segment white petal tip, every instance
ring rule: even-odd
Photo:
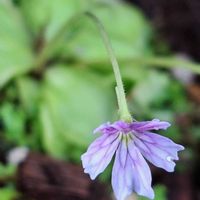
[[[181,145],[179,145],[179,151],[181,151],[185,149],[186,148]]]
[[[93,180],[95,180],[96,176],[97,175],[90,175],[90,179]]]
[[[137,193],[141,196],[144,196],[150,199],[154,199],[155,197],[155,195],[153,189],[149,190],[151,191],[139,192]]]
[[[174,168],[172,169],[166,169],[167,172],[172,173],[174,172]]]

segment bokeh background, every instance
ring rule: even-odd
[[[110,38],[117,58],[119,62],[130,110],[136,120],[149,120],[153,118],[169,121],[172,125],[167,132],[160,132],[186,147],[180,155],[180,160],[177,164],[176,173],[168,173],[152,166],[153,182],[157,200],[200,200],[200,80],[199,76],[200,72],[200,28],[199,0],[134,0],[130,1],[92,0],[0,0],[0,164],[0,200],[99,200],[105,200],[114,199],[110,185],[110,179],[111,165],[97,180],[92,182],[83,172],[80,160],[80,156],[95,137],[92,133],[93,129],[102,123],[116,120],[118,116],[115,92],[115,81],[110,62],[98,30],[91,20],[80,13],[87,10],[92,12],[101,19]],[[145,198],[133,196],[129,199],[145,200]]]

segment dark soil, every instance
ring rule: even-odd
[[[97,181],[91,181],[89,177],[84,173],[82,167],[77,165],[72,164],[61,161],[55,160],[49,157],[39,154],[35,154],[31,153],[28,157],[20,166],[18,170],[17,179],[18,190],[24,195],[24,200],[87,200],[109,200],[110,198],[106,185],[102,184]]]
[[[200,4],[200,0],[130,0],[128,1],[134,3],[139,6],[145,11],[146,15],[150,17],[154,25],[159,32],[162,37],[170,44],[172,50],[176,51],[174,52],[184,53],[190,56],[200,62]]]

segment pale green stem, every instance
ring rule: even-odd
[[[121,76],[118,63],[115,56],[113,49],[108,36],[101,22],[96,16],[89,12],[86,12],[86,15],[89,17],[94,21],[98,28],[101,34],[103,41],[108,53],[110,60],[112,64],[113,69],[117,85],[116,89],[116,93],[118,101],[119,110],[121,119],[125,121],[130,122],[132,121],[132,118],[128,110],[128,108],[126,100],[125,93]]]

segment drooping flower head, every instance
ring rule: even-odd
[[[87,16],[93,20],[99,29],[111,61],[116,81],[116,94],[118,102],[120,120],[112,124],[108,123],[99,126],[94,132],[100,132],[101,136],[94,141],[89,147],[87,151],[81,158],[85,173],[90,175],[91,179],[95,179],[99,174],[103,172],[115,154],[115,159],[112,172],[112,186],[117,200],[125,200],[125,198],[133,192],[147,197],[153,199],[155,195],[151,186],[152,179],[149,167],[144,158],[156,166],[164,169],[169,172],[174,171],[175,164],[174,160],[178,160],[177,152],[184,149],[183,146],[176,144],[168,138],[152,133],[153,130],[166,129],[171,125],[167,122],[162,122],[156,119],[151,121],[139,122],[132,121],[132,117],[129,111],[126,99],[122,80],[118,63],[115,57],[111,44],[103,26],[99,19],[91,13],[87,12]]]
[[[151,186],[152,179],[150,169],[144,158],[156,166],[164,169],[169,172],[174,172],[175,163],[174,160],[178,160],[177,152],[184,149],[184,147],[163,136],[151,132],[154,130],[166,129],[171,125],[167,122],[163,122],[156,119],[151,121],[141,122],[133,122],[129,123],[122,121],[118,121],[112,124],[108,123],[102,125],[95,129],[94,133],[100,132],[101,136],[94,141],[89,147],[86,153],[81,156],[84,172],[90,175],[91,179],[95,179],[100,173],[102,173],[111,161],[115,154],[115,159],[112,172],[112,185],[115,195],[118,200],[123,200],[133,192],[147,197],[153,200],[154,196],[154,192]]]

